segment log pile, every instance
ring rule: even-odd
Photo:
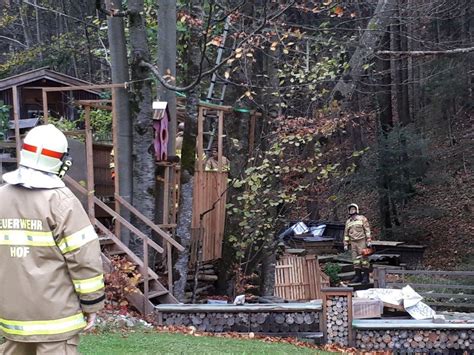
[[[348,298],[341,296],[332,296],[327,299],[326,303],[327,341],[330,344],[338,344],[344,346],[349,346],[349,325],[348,304]]]
[[[196,302],[206,300],[208,295],[215,295],[215,283],[218,279],[218,277],[213,264],[203,264],[200,268],[198,274],[197,280],[198,284],[196,290]],[[184,302],[191,304],[195,281],[195,269],[190,269],[188,275],[186,287],[185,299]]]
[[[253,313],[243,312],[217,312],[169,313],[164,312],[162,316],[164,325],[170,326],[174,325],[193,326],[199,331],[212,332],[249,332],[275,334],[282,333],[313,332],[320,332],[319,317],[319,312],[257,312]]]
[[[418,351],[441,352],[452,349],[459,350],[474,350],[474,330],[469,330],[464,330],[358,330],[356,336],[356,347],[361,350],[390,350],[408,352]]]

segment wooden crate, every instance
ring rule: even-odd
[[[352,301],[353,319],[362,319],[377,318],[381,318],[382,312],[383,314],[384,303],[379,300],[359,298],[353,298]]]
[[[275,273],[275,295],[288,300],[306,300],[319,299],[322,297],[321,292],[321,288],[329,286],[329,278],[321,270],[316,256],[310,255],[301,257],[292,255],[286,255],[277,262]]]

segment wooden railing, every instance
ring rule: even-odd
[[[139,266],[143,265],[144,293],[146,299],[148,299],[149,292],[148,285],[149,273],[148,269],[149,265],[148,258],[148,247],[150,247],[160,254],[164,252],[163,248],[155,242],[148,236],[142,232],[113,209],[103,202],[72,178],[66,175],[64,179],[68,185],[88,198],[89,202],[88,205],[90,208],[91,202],[100,207],[118,222],[143,241],[143,262],[136,256],[130,256]],[[179,251],[183,251],[185,248],[175,240],[166,232],[150,220],[124,199],[116,194],[115,199],[126,209],[138,218],[159,235],[163,238],[163,242],[166,246],[167,250],[168,286],[170,292],[172,292],[172,286],[173,282],[172,275],[172,248],[174,247]],[[118,238],[97,220],[94,216],[91,220],[93,224],[117,243],[119,244],[122,242]],[[153,276],[156,278],[158,277],[155,273]]]
[[[474,309],[474,271],[444,271],[422,270],[398,270],[381,267],[377,267],[374,271],[374,275],[375,287],[384,288],[400,289],[407,285],[409,285],[424,298],[423,302],[438,308],[459,309]]]

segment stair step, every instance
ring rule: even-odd
[[[349,271],[351,272],[346,272],[340,273],[338,274],[339,278],[343,281],[350,280],[355,276],[355,272],[353,271]]]
[[[99,241],[101,245],[112,245],[116,243],[110,238],[106,237],[99,237]]]
[[[150,299],[161,296],[168,294],[170,292],[167,290],[159,290],[161,291],[157,291],[149,292],[148,298]]]
[[[107,251],[106,254],[110,256],[118,255],[122,255],[126,254],[126,252],[122,250],[110,250],[112,251]]]

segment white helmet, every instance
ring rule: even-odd
[[[359,206],[357,204],[353,203],[349,204],[347,208],[348,208],[349,212],[351,208],[354,207],[356,210],[356,214],[359,214]]]
[[[68,150],[68,143],[66,137],[61,131],[51,124],[39,126],[29,131],[24,140],[20,155],[20,165],[41,171],[55,174],[59,174],[61,168],[63,164],[63,159]]]

